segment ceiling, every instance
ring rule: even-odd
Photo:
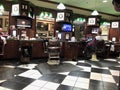
[[[105,3],[101,2],[104,0],[26,0],[31,2],[36,6],[37,6],[53,9],[57,9],[57,5],[61,2],[65,5],[67,9],[72,9],[73,11],[73,13],[81,14],[83,15],[87,15],[85,16],[91,15],[92,11],[96,9],[102,17],[103,18],[110,20],[113,19],[120,19],[120,12],[115,11],[114,6],[112,4],[112,0],[106,0],[109,2]],[[14,1],[12,0],[6,0],[9,1]]]
[[[96,9],[102,17],[102,18],[110,20],[113,19],[120,19],[119,17],[120,13],[120,12],[115,11],[114,6],[112,4],[112,0],[106,0],[109,1],[105,3],[101,2],[104,0],[29,0],[27,1],[31,1],[34,5],[44,7],[54,9],[58,9],[56,8],[59,3],[61,2],[67,7],[65,8],[72,9],[74,13],[76,13],[84,15],[91,15],[92,11]]]
[[[112,4],[112,0],[106,0],[109,1],[105,3],[101,2],[104,0],[49,0],[47,1],[59,2],[57,3],[61,2],[67,5],[75,6],[78,7],[87,9],[92,10],[96,9],[99,13],[100,12],[116,15],[120,15],[120,12],[116,12],[114,9],[113,5]]]

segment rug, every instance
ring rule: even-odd
[[[78,70],[84,70],[82,68],[78,67],[75,65],[68,63],[62,63],[58,65],[50,65],[46,63],[40,63],[40,64],[36,66],[36,69],[42,74],[55,74],[63,72],[68,72]]]

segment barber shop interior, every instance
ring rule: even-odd
[[[120,0],[0,0],[0,90],[120,90]]]

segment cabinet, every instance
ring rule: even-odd
[[[73,11],[68,9],[64,9],[66,10],[58,10],[57,13],[57,17],[56,21],[58,22],[62,22],[60,21],[65,22],[72,23],[73,21],[73,17],[72,19],[73,13]]]
[[[32,18],[33,18],[34,11],[33,7],[30,6],[28,1],[23,1],[25,2],[20,1],[17,3],[12,4],[11,12],[11,16],[24,16],[28,17],[28,16]]]
[[[87,20],[86,34],[86,35],[89,34],[97,34],[100,29],[99,30],[100,24],[101,16],[89,16]]]
[[[28,37],[33,38],[31,37],[35,37],[36,31],[36,17],[34,13],[34,8],[28,3],[31,3],[27,1],[21,2],[23,1],[20,1],[17,3],[12,4],[12,8],[10,13],[11,13],[9,17],[9,35],[13,36],[12,35],[13,30],[16,30],[17,34],[16,36],[19,35],[19,36],[21,35],[21,31],[24,31],[22,30],[26,31],[26,32],[28,36]],[[12,28],[13,27],[15,28]]]
[[[112,41],[114,37],[116,41],[119,42],[120,38],[120,21],[112,21],[111,24],[111,26],[109,30],[109,40],[111,40]]]

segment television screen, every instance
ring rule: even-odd
[[[26,19],[21,18],[17,19],[16,25],[17,24],[16,26],[18,27],[27,28],[31,28],[32,26],[32,21],[30,19]]]
[[[92,31],[93,34],[97,34],[99,32],[99,28],[93,28]]]
[[[62,29],[62,31],[68,32],[72,32],[72,24],[63,24]]]

